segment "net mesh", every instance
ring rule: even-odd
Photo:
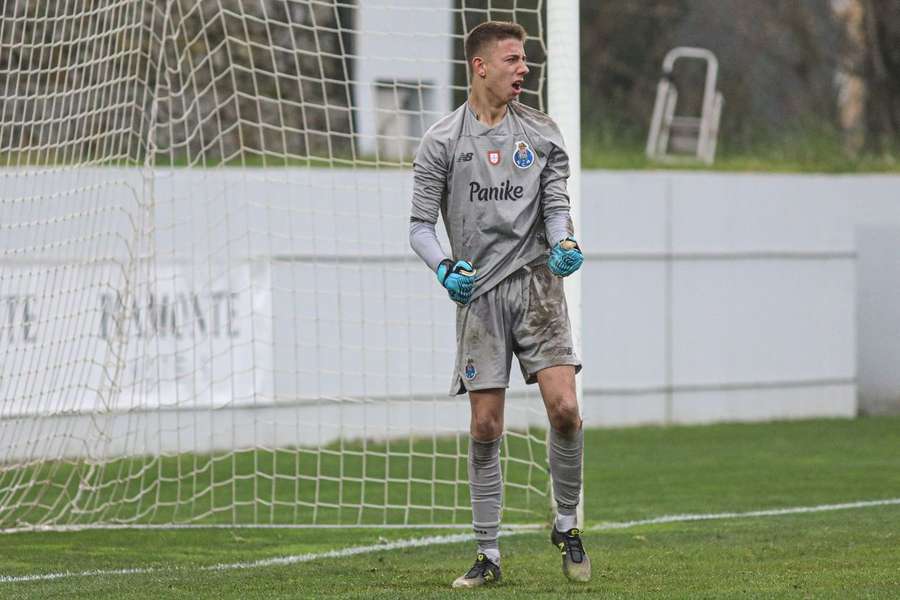
[[[526,46],[531,72],[522,101],[544,110],[544,9],[541,2],[262,0],[258,1],[126,0],[105,2],[10,0],[0,12],[0,530],[108,525],[466,525],[471,521],[466,474],[468,411],[466,396],[446,396],[455,348],[452,305],[407,245],[412,153],[428,126],[463,101],[467,84],[461,41],[470,28],[487,18],[520,21],[532,35]],[[549,511],[543,407],[518,378],[508,393],[504,452],[505,522],[537,521]]]

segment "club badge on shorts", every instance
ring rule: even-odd
[[[534,153],[525,141],[517,141],[515,145],[516,149],[513,158],[516,167],[523,169],[530,167],[534,161]]]
[[[487,153],[487,158],[490,165],[495,166],[500,163],[501,155],[500,150],[488,150]]]
[[[465,369],[464,374],[465,372],[465,378],[469,381],[474,380],[477,375],[477,370],[473,364],[472,359],[468,359]]]

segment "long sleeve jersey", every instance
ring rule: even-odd
[[[410,245],[433,271],[446,256],[438,243],[434,228],[440,213],[449,237],[453,260],[469,260],[478,272],[473,299],[489,290],[515,271],[547,254],[550,246],[573,234],[566,183],[569,173],[568,157],[559,128],[548,115],[516,102],[511,102],[503,121],[491,128],[479,122],[466,103],[433,125],[423,137],[414,162],[414,184],[410,224]]]

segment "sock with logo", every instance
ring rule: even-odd
[[[555,499],[557,503],[557,511],[556,530],[561,531],[567,531],[576,525],[576,514],[582,483],[583,429],[571,434],[564,434],[551,428],[549,439],[549,462]]]
[[[499,565],[500,555],[497,541],[502,499],[502,478],[500,466],[500,446],[503,436],[492,441],[483,442],[470,438],[468,461],[468,471],[473,518],[473,528],[479,552],[484,554],[493,562]]]

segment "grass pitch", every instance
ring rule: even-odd
[[[0,537],[0,598],[440,598],[488,593],[493,598],[605,598],[900,598],[900,504],[830,511],[637,525],[626,528],[589,530],[584,539],[594,562],[594,580],[585,586],[565,582],[546,531],[518,533],[502,538],[504,582],[493,590],[451,591],[448,583],[471,565],[474,547],[467,541],[364,553],[338,558],[296,559],[301,556],[410,539],[458,534],[447,530],[322,530],[260,529],[114,530],[8,534]],[[900,494],[900,418],[864,419],[588,431],[586,437],[586,516],[588,528],[667,515],[739,512],[899,498]]]

